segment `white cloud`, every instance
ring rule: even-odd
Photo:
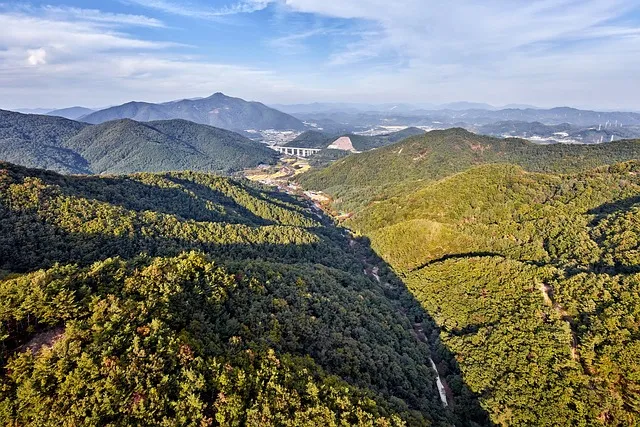
[[[175,43],[150,41],[133,37],[117,31],[113,28],[105,28],[104,23],[98,24],[91,21],[64,20],[14,13],[0,14],[0,26],[3,30],[0,34],[0,46],[7,48],[48,46],[52,49],[62,52],[97,51],[112,49],[162,49],[176,45]]]
[[[46,64],[46,59],[47,53],[45,49],[39,48],[40,49],[30,50],[27,51],[28,55],[27,62],[33,66],[42,65]]]
[[[153,41],[135,37],[122,30],[123,21],[107,14],[91,11],[47,8],[39,13],[12,12],[0,13],[0,83],[0,108],[12,108],[42,105],[57,107],[81,104],[91,106],[101,106],[126,102],[133,99],[157,102],[180,98],[201,96],[220,91],[251,99],[263,100],[277,94],[285,99],[312,91],[294,84],[270,71],[261,70],[246,66],[218,63],[178,52],[176,48],[181,46],[171,42]],[[155,26],[154,21],[128,15],[131,25]]]
[[[472,99],[497,103],[522,102],[539,102],[546,104],[596,103],[636,105],[640,92],[636,75],[640,65],[640,35],[637,24],[624,19],[640,6],[635,0],[544,0],[524,1],[502,0],[454,0],[447,2],[432,0],[404,0],[391,3],[387,0],[343,0],[336,2],[321,0],[283,0],[290,10],[349,20],[369,22],[378,32],[348,44],[330,55],[329,64],[358,76],[348,90],[361,98],[402,99],[448,101],[462,99]],[[366,73],[355,71],[372,64],[383,67]]]
[[[164,22],[146,16],[106,13],[101,11],[50,6],[0,13],[0,109],[28,98],[32,105],[113,104],[133,99],[155,101],[198,96],[220,90],[238,96],[270,102],[341,101],[368,102],[444,102],[464,100],[504,104],[515,102],[544,105],[574,105],[637,109],[640,96],[637,73],[640,68],[640,32],[630,16],[635,0],[482,0],[456,0],[446,3],[434,0],[400,0],[390,5],[388,0],[276,0],[274,24],[278,32],[265,34],[266,40],[255,48],[274,49],[273,62],[259,67],[241,66],[185,55],[190,52],[173,43],[132,36],[129,27],[163,28]],[[225,6],[207,7],[205,1],[187,3],[164,0],[121,0],[184,16],[217,19],[223,15],[255,11],[266,7],[272,0],[232,2]],[[331,40],[318,52],[308,48],[319,36]],[[303,61],[294,61],[277,56],[285,51],[305,57]]]
[[[542,0],[527,2],[504,0],[490,0],[479,2],[472,0],[454,0],[450,2],[415,0],[406,0],[390,5],[387,0],[343,0],[339,2],[330,2],[322,0],[285,0],[286,4],[293,10],[349,19],[355,18],[369,20],[379,25],[378,48],[384,50],[392,46],[399,51],[412,57],[429,58],[436,61],[458,60],[463,57],[485,54],[505,54],[513,50],[537,43],[557,41],[580,34],[584,37],[598,37],[598,27],[610,20],[620,16],[637,6],[630,0]],[[372,50],[368,44],[361,47],[369,52],[361,56],[369,57]],[[608,27],[617,31],[625,32],[632,29],[623,27]]]

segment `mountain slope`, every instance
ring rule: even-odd
[[[147,123],[141,123],[130,120],[115,121],[93,126],[57,117],[30,115],[0,111],[0,159],[28,166],[45,168],[65,173],[121,173],[141,171],[185,170],[223,171],[228,172],[256,166],[261,163],[273,163],[278,154],[264,145],[250,140],[232,132],[182,120]]]
[[[86,124],[58,117],[52,117],[41,115],[24,114],[0,110],[0,159],[30,166],[55,170],[66,173],[88,173],[90,168],[86,160],[77,153],[64,147],[64,142],[84,129]]]
[[[90,108],[80,107],[76,106],[76,107],[65,108],[63,109],[59,109],[47,112],[45,115],[62,117],[73,120],[76,120],[83,116],[93,113],[96,110],[88,109]]]
[[[640,420],[640,382],[634,356],[640,346],[640,273],[638,222],[640,215],[640,162],[633,161],[576,174],[562,175],[529,173],[516,166],[506,164],[475,167],[367,207],[346,223],[371,239],[373,249],[402,274],[410,290],[439,325],[445,345],[457,356],[468,386],[480,396],[494,423],[502,425],[597,425],[604,419],[611,425],[636,425]]]
[[[349,238],[329,220],[313,213],[308,205],[286,195],[238,181],[197,173],[140,174],[116,178],[67,176],[0,163],[0,292],[2,311],[0,418],[5,424],[40,425],[58,422],[73,424],[120,424],[325,425],[463,425],[487,422],[457,373],[455,361],[437,344],[437,334],[399,282],[366,246]],[[429,357],[446,369],[455,405],[446,410],[441,403]],[[417,339],[414,329],[418,320],[430,341]]]
[[[182,119],[230,130],[263,130],[267,129],[286,130],[302,130],[306,127],[301,121],[289,115],[256,102],[248,102],[238,98],[228,97],[221,93],[217,93],[207,98],[192,100],[183,100],[160,104],[156,104],[140,102],[132,102],[118,106],[105,109],[82,117],[82,121],[95,124],[127,118],[139,121],[147,121],[177,119]]]
[[[375,199],[407,190],[426,181],[436,180],[465,170],[473,166],[491,163],[510,163],[519,165],[530,171],[545,172],[575,172],[617,162],[640,158],[640,143],[636,141],[618,141],[613,143],[593,145],[569,145],[563,144],[541,145],[518,139],[501,139],[473,134],[462,129],[452,129],[444,131],[434,131],[422,136],[412,137],[402,142],[372,151],[347,157],[324,169],[309,172],[301,176],[300,181],[308,188],[325,191],[334,196],[344,209],[358,209]]]
[[[141,123],[130,120],[119,120],[89,127],[65,142],[65,147],[77,152],[89,162],[94,173],[123,173],[135,171],[147,172],[173,170],[230,171],[256,166],[261,163],[270,163],[275,161],[277,154],[263,144],[258,143],[231,132],[182,120]]]

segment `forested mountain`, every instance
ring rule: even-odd
[[[124,173],[134,171],[156,171],[179,170],[210,171],[234,171],[264,163],[273,163],[278,155],[265,145],[250,140],[232,132],[183,120],[173,120],[143,123],[125,119],[88,127],[65,143],[65,146],[81,154],[89,163],[94,173]]]
[[[0,111],[0,159],[14,162],[27,166],[45,168],[65,173],[116,173],[177,170],[221,171],[228,172],[256,166],[261,163],[274,163],[278,154],[264,145],[250,140],[233,132],[181,120],[174,120],[142,123],[131,120],[119,120],[93,126],[57,117],[30,115]]]
[[[228,97],[221,93],[217,93],[207,98],[177,101],[159,104],[140,102],[132,102],[98,111],[84,116],[80,120],[95,124],[126,118],[144,122],[158,120],[181,119],[231,130],[263,130],[267,129],[286,130],[302,130],[306,127],[301,121],[291,116],[257,102],[248,102],[238,98]]]
[[[372,200],[407,190],[426,181],[431,181],[443,178],[481,164],[498,163],[509,163],[522,166],[526,170],[536,172],[553,172],[572,173],[607,164],[640,158],[640,141],[619,141],[607,144],[585,145],[552,144],[542,145],[519,139],[502,139],[477,135],[461,129],[450,129],[443,131],[433,131],[421,136],[412,137],[398,143],[372,151],[346,157],[325,168],[304,175],[299,179],[306,187],[318,190],[324,190],[335,196],[339,208],[349,210],[358,209]]]
[[[532,174],[512,165],[489,165],[475,168],[426,186],[416,192],[370,206],[348,224],[371,238],[373,249],[405,276],[406,284],[440,326],[442,339],[459,361],[466,383],[478,395],[494,422],[505,425],[637,425],[640,421],[640,371],[636,360],[640,346],[640,265],[637,222],[640,218],[640,162],[630,162],[572,175]]]
[[[76,152],[65,147],[64,143],[69,139],[80,132],[88,125],[59,117],[53,117],[42,115],[23,114],[9,111],[0,110],[0,160],[9,161],[27,166],[44,168],[65,173],[89,173],[90,169],[86,160]]]
[[[366,246],[296,199],[239,181],[191,172],[135,175],[116,177],[67,176],[1,163],[0,168],[0,293],[1,347],[0,418],[4,424],[35,425],[67,424],[226,425],[459,425],[486,424],[486,417],[463,383],[454,360],[438,340],[431,323],[390,270]],[[430,358],[436,362],[448,382],[449,408],[442,407]]]
[[[76,120],[83,116],[90,114],[94,112],[94,110],[88,108],[82,107],[72,107],[68,108],[60,109],[50,111],[46,113],[46,115],[63,117],[69,119]]]
[[[458,362],[466,385],[477,395],[493,423],[501,425],[638,425],[640,421],[640,375],[637,362],[640,346],[640,244],[637,237],[640,218],[640,164],[638,160],[591,168],[625,159],[638,159],[638,142],[631,141],[593,146],[538,146],[521,141],[495,140],[455,130],[430,134],[372,152],[352,156],[302,179],[310,188],[323,189],[336,198],[335,208],[349,207],[344,195],[354,195],[368,188],[370,193],[349,205],[359,210],[345,222],[348,227],[371,240],[372,248],[393,267],[438,326],[442,341]],[[387,185],[382,189],[365,184],[378,179]]]

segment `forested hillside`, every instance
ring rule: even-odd
[[[54,170],[64,173],[89,173],[89,166],[86,160],[77,153],[64,147],[64,142],[77,134],[88,125],[63,118],[41,115],[30,115],[0,110],[0,160],[7,161],[28,166]]]
[[[493,163],[507,163],[519,165],[529,171],[570,173],[587,170],[598,166],[640,158],[640,144],[636,141],[620,141],[608,144],[586,145],[569,145],[563,144],[541,145],[518,139],[501,139],[477,135],[461,129],[451,129],[443,131],[433,131],[421,136],[412,137],[401,142],[373,151],[347,157],[334,163],[329,167],[311,172],[302,176],[300,181],[308,188],[326,191],[335,197],[338,209],[351,210],[358,209],[373,200],[381,199],[410,190],[425,183],[444,178],[474,166]]]
[[[346,222],[347,226],[371,239],[372,248],[396,269],[411,291],[438,326],[443,344],[457,359],[466,385],[479,397],[492,422],[501,425],[637,425],[640,421],[640,373],[637,362],[640,348],[640,243],[637,237],[640,218],[640,162],[634,161],[567,174],[529,172],[524,169],[566,172],[625,157],[634,158],[637,143],[630,141],[596,147],[553,146],[545,150],[517,141],[505,141],[499,152],[492,139],[485,139],[484,152],[465,158],[464,145],[453,146],[458,157],[449,157],[425,144],[422,149],[426,157],[441,158],[440,165],[428,159],[422,171],[410,163],[387,178],[389,195],[367,205]],[[341,177],[348,184],[338,188],[347,193],[362,184],[361,177],[389,170],[386,162],[366,163],[362,154],[347,159],[335,170],[344,171],[348,163],[358,169]],[[420,144],[417,139],[385,149],[387,162]],[[490,160],[505,164],[473,165]],[[517,150],[505,146],[514,142]],[[521,165],[507,164],[505,159]]]
[[[0,163],[0,297],[1,343],[0,420],[7,425],[295,425],[459,425],[486,424],[486,416],[464,384],[454,360],[439,340],[432,323],[389,269],[361,242],[351,238],[301,201],[248,183],[193,172],[133,175],[116,177],[67,176]],[[448,384],[449,408],[441,403],[430,358],[436,362]]]
[[[0,110],[0,159],[31,167],[44,168],[64,173],[108,173],[153,172],[177,170],[217,171],[224,172],[235,171],[257,166],[262,163],[275,163],[278,154],[264,145],[250,140],[236,133],[183,120],[173,120],[142,123],[131,120],[119,120],[93,126],[57,117],[27,115]]]
[[[142,123],[131,120],[119,120],[89,127],[67,141],[64,145],[81,155],[90,163],[93,173],[157,172],[172,170],[217,171],[229,172],[256,166],[261,163],[274,163],[279,155],[264,144],[252,141],[232,132],[183,120],[176,120]]]

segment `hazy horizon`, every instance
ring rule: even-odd
[[[311,105],[315,104],[326,105],[341,105],[351,107],[366,106],[379,107],[393,105],[407,105],[424,110],[434,109],[435,110],[440,109],[449,105],[462,104],[483,104],[496,110],[505,109],[525,109],[529,108],[538,109],[569,108],[583,110],[603,112],[629,112],[640,113],[640,108],[602,108],[595,106],[557,105],[531,105],[524,103],[511,103],[503,105],[494,105],[486,102],[478,101],[455,101],[445,102],[438,104],[414,103],[405,101],[393,102],[375,102],[365,103],[342,101],[326,101],[308,100],[299,102],[281,103],[276,102],[272,103],[258,99],[244,98],[248,102],[259,102],[276,109],[281,106]],[[26,113],[29,114],[37,114],[37,111],[48,112],[72,108],[87,108],[97,111],[117,106],[131,102],[164,103],[186,99],[190,99],[205,98],[206,96],[201,97],[168,99],[158,101],[154,101],[139,99],[130,99],[119,104],[101,105],[96,106],[76,104],[72,105],[48,106],[27,106],[7,107],[0,104],[0,109]],[[232,94],[223,93],[229,97],[241,98]]]

